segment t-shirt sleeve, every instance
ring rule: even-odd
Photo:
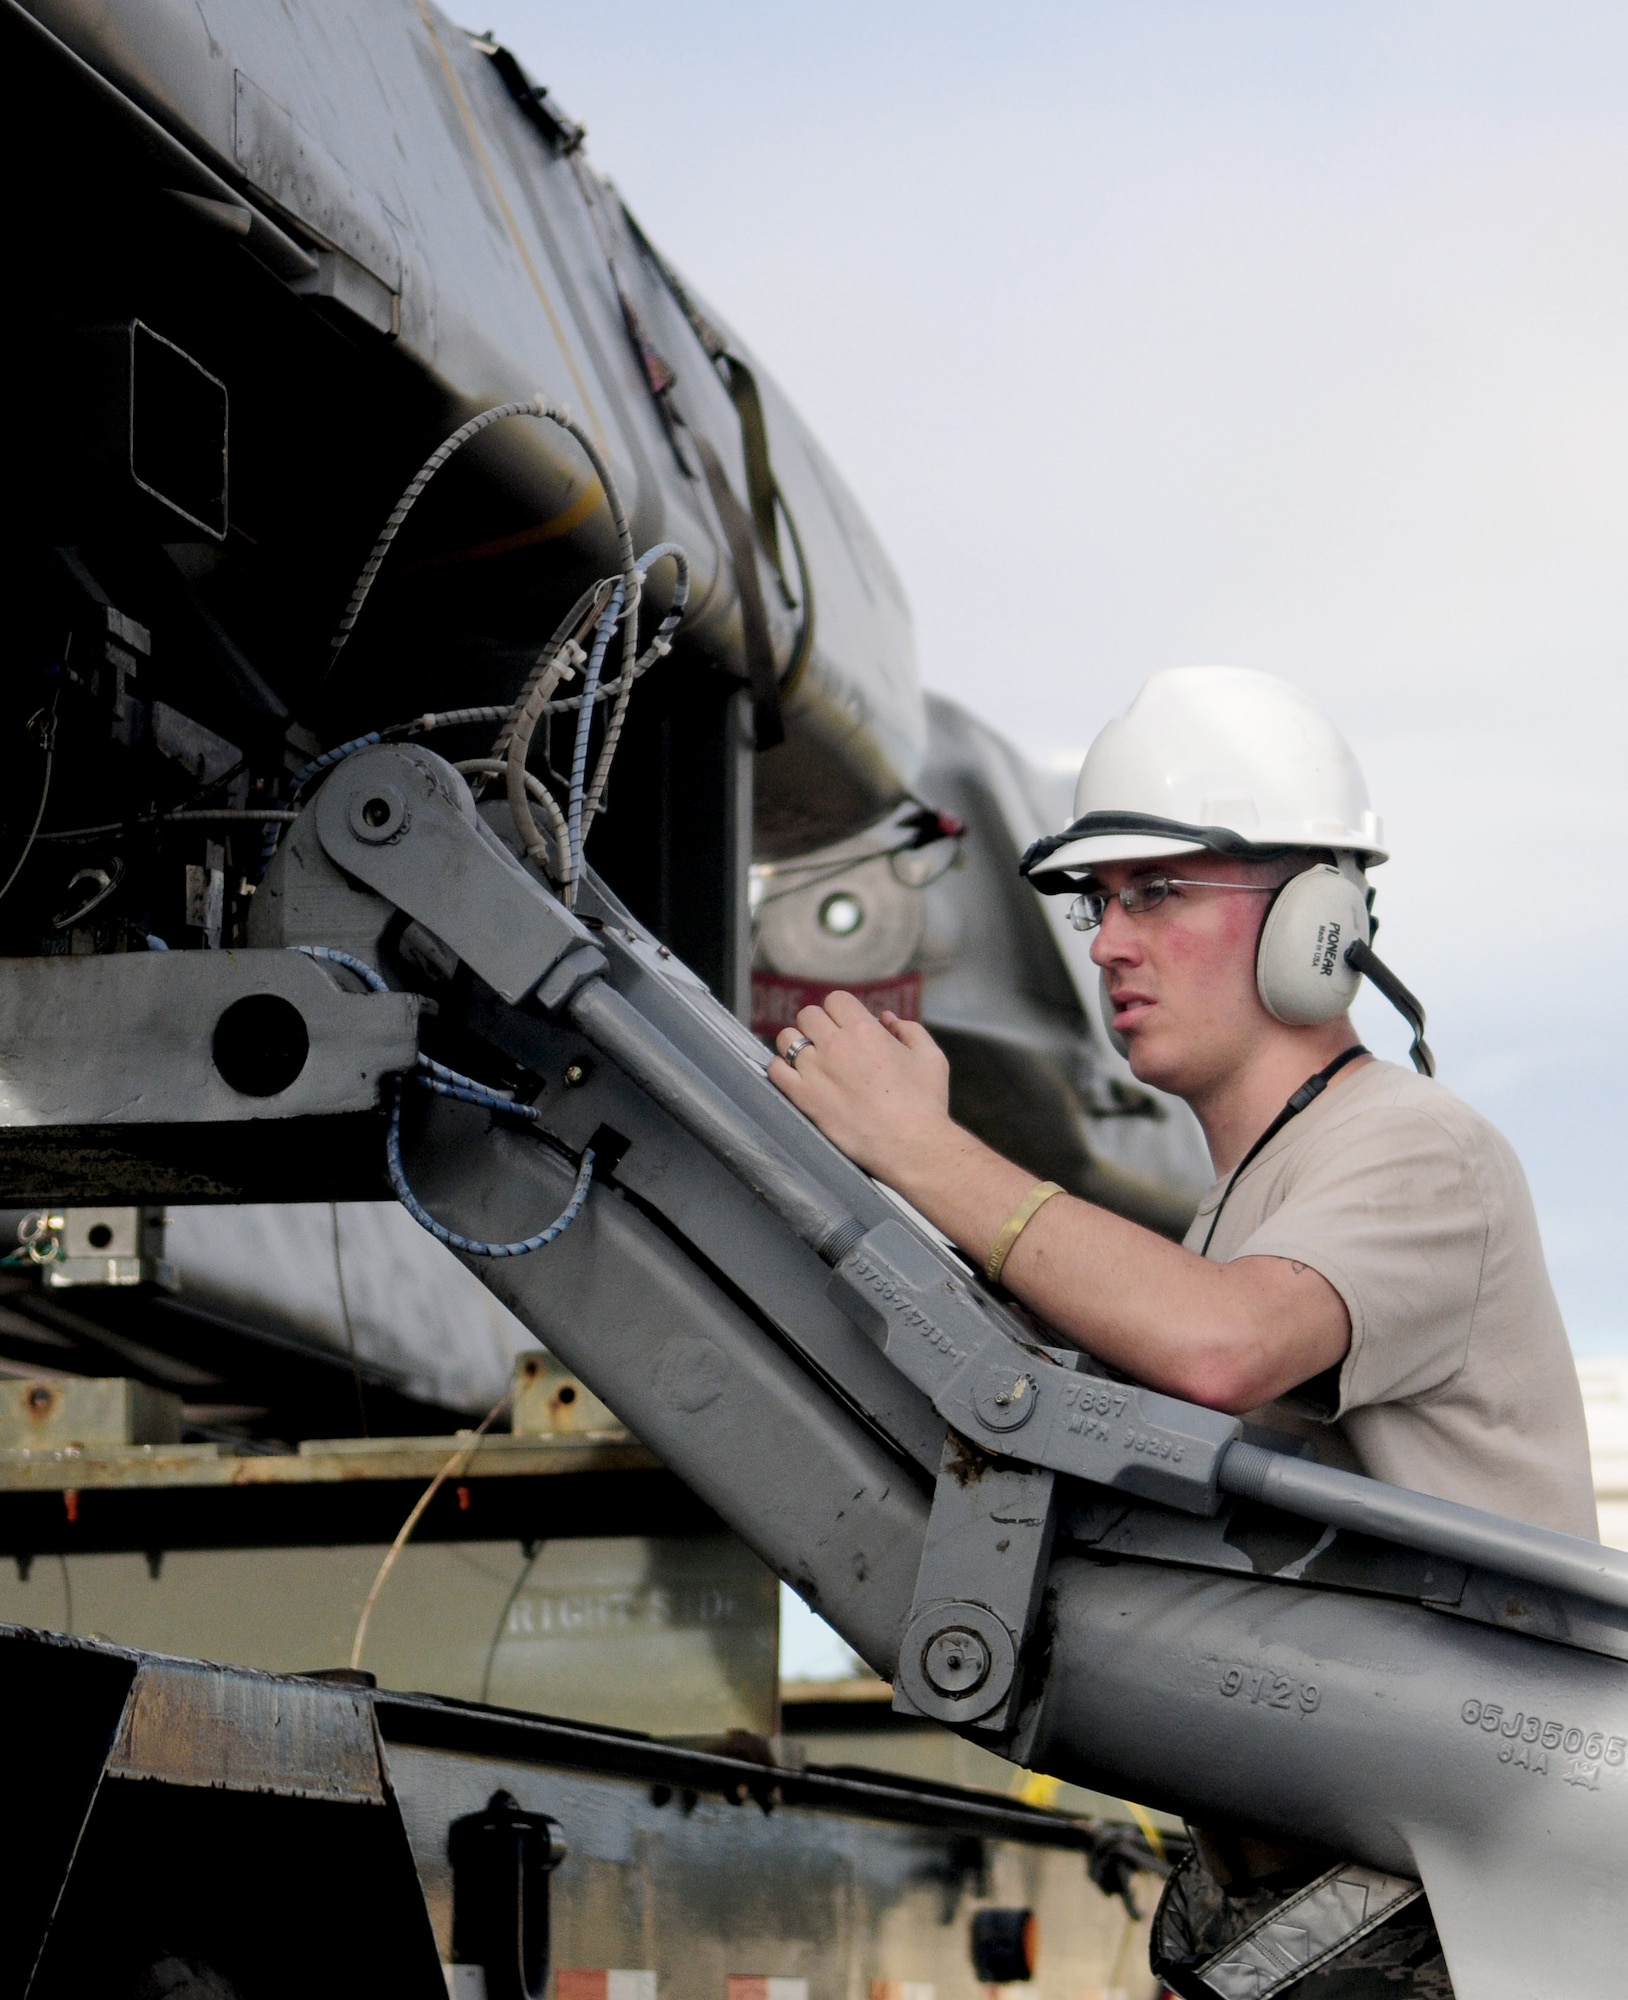
[[[1351,1317],[1351,1346],[1340,1371],[1338,1416],[1369,1404],[1407,1400],[1439,1389],[1465,1365],[1488,1239],[1487,1207],[1462,1143],[1432,1115],[1413,1109],[1386,1105],[1344,1122],[1299,1166],[1281,1204],[1232,1254],[1233,1258],[1262,1255],[1299,1261],[1318,1271],[1339,1293]]]

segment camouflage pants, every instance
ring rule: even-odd
[[[1197,1850],[1179,1865],[1167,1883],[1154,1920],[1150,1954],[1153,1971],[1183,2000],[1255,2000],[1256,1995],[1287,2000],[1452,2000],[1452,1990],[1428,1906],[1421,1896],[1406,1902],[1306,1973],[1272,1976],[1231,1960],[1230,1950],[1324,1875],[1323,1864],[1226,1885]]]

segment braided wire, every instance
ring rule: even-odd
[[[514,701],[500,717],[504,725],[492,747],[491,755],[499,759],[506,755],[514,730],[531,701],[538,685],[549,673],[557,658],[571,642],[578,640],[600,614],[613,586],[612,579],[600,579],[586,589],[559,624],[539,654]]]
[[[534,1108],[466,1076],[420,1052],[413,1072],[392,1079],[391,1104],[386,1143],[386,1174],[397,1199],[418,1224],[450,1248],[472,1256],[499,1258],[526,1256],[556,1240],[580,1213],[591,1183],[594,1154],[590,1147],[582,1153],[572,1195],[564,1211],[543,1230],[515,1242],[495,1243],[469,1238],[436,1221],[418,1200],[406,1178],[402,1154],[400,1124],[405,1085],[409,1080],[428,1091],[539,1127],[542,1119]],[[290,948],[314,960],[337,965],[361,978],[371,992],[385,993],[391,990],[376,969],[353,954],[328,946],[297,945]]]
[[[445,1066],[421,1052],[417,1058],[417,1071],[412,1078],[420,1087],[491,1111],[514,1116],[534,1125],[541,1125],[540,1115],[534,1108]]]
[[[654,547],[640,558],[636,569],[641,581],[658,560],[672,559],[677,572],[673,596],[668,609],[644,653],[637,658],[633,667],[618,679],[615,705],[610,714],[595,774],[584,805],[582,836],[584,840],[601,806],[612,762],[620,739],[635,679],[670,650],[672,635],[681,620],[689,596],[690,570],[687,556],[678,545],[667,541]],[[586,709],[588,699],[586,685],[580,700]]]
[[[606,651],[625,604],[624,592],[618,583],[599,622],[586,667],[571,769],[567,815],[570,845],[570,874],[565,886],[565,898],[568,908],[574,908],[583,865],[585,788],[594,694],[598,687]]]
[[[343,759],[385,740],[427,734],[431,729],[494,719],[503,723],[492,757],[504,759],[511,812],[526,852],[560,880],[568,903],[574,904],[586,836],[600,809],[635,681],[667,652],[687,601],[690,575],[686,557],[677,545],[663,542],[636,563],[627,514],[608,464],[592,437],[568,414],[539,396],[494,406],[461,424],[427,458],[402,493],[374,544],[331,641],[327,671],[330,675],[360,617],[392,544],[428,485],[455,453],[487,428],[512,415],[553,422],[574,438],[597,475],[616,534],[619,576],[602,580],[583,593],[542,650],[517,697],[507,708],[479,707],[433,713],[352,739],[312,759],[293,778],[292,796]],[[567,819],[550,791],[524,769],[532,732],[543,714],[578,711]],[[643,655],[638,652],[637,611],[648,567],[665,557],[674,561],[678,574],[670,606]],[[589,671],[581,694],[552,701],[553,691],[569,668],[568,655],[590,620],[596,622]],[[591,784],[586,773],[593,707],[604,700],[613,700]],[[267,819],[257,880],[266,874],[289,816]],[[623,632],[622,669],[610,682],[602,682],[603,661],[618,622]],[[533,797],[545,807],[554,855],[529,808]]]
[[[410,738],[440,729],[502,720],[508,711],[506,705],[487,705],[427,713],[408,722],[391,726],[382,732],[385,739]]]
[[[369,991],[375,993],[387,993],[392,990],[374,967],[355,955],[332,947],[296,943],[291,949],[314,960],[339,965],[362,979]]]
[[[500,420],[513,415],[547,415],[536,398],[497,405],[466,421],[448,436],[426,460],[398,500],[361,571],[332,640],[326,673],[330,675],[354,628],[390,548],[425,488],[451,457],[471,439]]]
[[[554,848],[552,859],[534,820],[523,826],[516,815],[517,825],[526,852],[541,861],[554,881],[563,883],[569,871],[569,835],[565,819],[554,796],[540,779],[522,767],[521,775],[527,800],[539,804],[547,817]],[[466,777],[507,777],[510,767],[508,762],[494,757],[464,760],[453,767]]]
[[[408,1183],[402,1157],[400,1122],[404,1092],[399,1083],[393,1095],[386,1146],[387,1175],[397,1199],[417,1223],[446,1246],[466,1255],[493,1259],[526,1256],[557,1240],[580,1214],[590,1188],[594,1158],[592,1147],[583,1150],[571,1197],[559,1215],[543,1229],[519,1241],[499,1243],[470,1238],[442,1224],[425,1209]],[[507,1110],[520,1108],[499,1100]]]

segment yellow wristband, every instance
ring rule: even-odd
[[[1051,1181],[1042,1181],[1033,1188],[999,1231],[989,1252],[984,1269],[986,1278],[991,1283],[997,1282],[1009,1254],[1024,1230],[1042,1206],[1054,1196],[1066,1192],[1061,1186]]]

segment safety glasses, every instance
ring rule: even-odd
[[[1100,925],[1111,902],[1117,901],[1128,914],[1139,915],[1160,908],[1175,889],[1200,888],[1259,894],[1273,893],[1267,885],[1211,881],[1152,875],[1134,879],[1116,891],[1088,890],[1076,897],[1068,911],[1069,920],[1076,931],[1089,931]]]

